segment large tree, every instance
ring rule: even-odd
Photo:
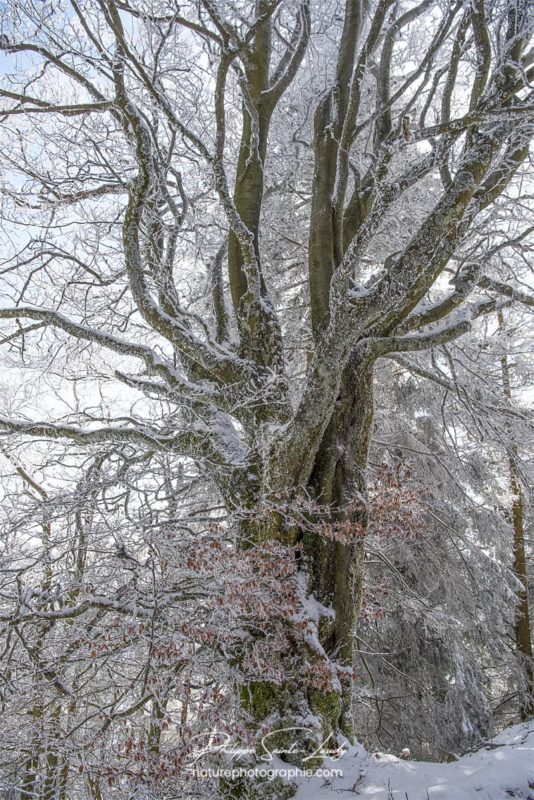
[[[285,0],[172,2],[103,0],[25,1],[9,4],[3,23],[2,148],[5,231],[2,318],[15,363],[63,369],[67,382],[76,362],[93,378],[93,392],[66,421],[35,412],[2,415],[1,426],[7,436],[71,441],[79,449],[109,442],[148,460],[169,456],[176,466],[191,462],[217,491],[242,549],[275,544],[292,553],[304,618],[310,593],[318,602],[309,613],[308,634],[285,654],[285,680],[256,679],[240,694],[243,709],[259,728],[264,720],[316,719],[324,733],[349,733],[353,634],[361,603],[363,535],[368,521],[366,467],[373,422],[373,382],[376,361],[392,354],[420,352],[453,341],[470,330],[476,320],[516,300],[531,305],[534,301],[494,257],[512,240],[529,235],[527,223],[489,232],[482,223],[499,203],[520,207],[529,190],[525,175],[534,123],[532,30],[534,13],[528,0],[475,0],[471,3]],[[122,382],[133,399],[131,413],[99,414],[95,385]],[[328,675],[321,687],[306,678],[309,661]],[[8,616],[12,623],[30,612],[22,606]],[[153,415],[156,399],[166,413]]]

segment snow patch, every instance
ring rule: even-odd
[[[436,763],[407,761],[386,753],[369,753],[360,745],[351,748],[336,762],[325,760],[324,769],[340,769],[343,777],[299,779],[296,800],[332,800],[333,796],[380,800],[506,800],[511,797],[520,800],[534,800],[534,721],[511,727],[476,751],[462,756],[454,763]]]

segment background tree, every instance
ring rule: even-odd
[[[491,735],[495,729],[518,718],[529,702],[529,664],[515,630],[529,582],[529,569],[518,575],[514,555],[515,534],[511,509],[515,498],[508,481],[507,453],[520,442],[517,464],[524,491],[524,565],[529,565],[529,476],[532,453],[532,417],[527,400],[530,394],[530,354],[528,318],[516,311],[507,317],[514,336],[505,336],[489,318],[487,329],[429,356],[395,358],[394,364],[380,367],[390,373],[377,393],[376,424],[370,461],[372,473],[385,463],[394,469],[411,467],[404,481],[418,492],[425,518],[414,536],[382,534],[367,537],[365,608],[359,627],[362,689],[357,705],[357,718],[374,745],[399,752],[407,745],[415,757],[443,759]],[[504,352],[515,367],[514,388],[527,404],[510,407],[503,394],[500,364]]]

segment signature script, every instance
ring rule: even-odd
[[[334,761],[338,761],[347,751],[347,746],[345,742],[334,747],[333,734],[331,734],[317,746],[308,728],[300,727],[288,727],[275,730],[267,734],[261,739],[259,753],[257,748],[242,748],[232,738],[231,734],[217,731],[213,731],[195,736],[194,740],[198,747],[193,754],[196,760],[209,754],[224,753],[232,760],[253,754],[262,761],[271,762],[274,756],[304,754],[301,762],[306,762],[319,757]],[[308,742],[316,748],[311,752],[303,746],[302,735],[299,742],[296,734],[294,742],[281,748],[274,745],[275,738],[284,733],[304,733],[309,735]],[[206,742],[202,747],[202,741]]]

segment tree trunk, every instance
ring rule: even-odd
[[[515,638],[518,651],[523,658],[527,685],[520,702],[520,714],[522,720],[530,719],[534,713],[534,667],[528,591],[528,575],[525,548],[524,511],[524,500],[521,482],[517,445],[512,440],[508,452],[509,485],[512,498],[511,519],[514,533],[513,546],[513,570],[522,587],[517,593],[517,601],[515,621]],[[506,352],[501,358],[501,368],[503,392],[508,403],[512,404],[512,396],[509,361]],[[501,310],[498,316],[500,332],[504,332],[504,317]]]
[[[259,523],[261,530],[254,533],[247,526],[247,539],[279,540],[296,548],[298,569],[305,575],[307,593],[336,614],[320,618],[317,635],[324,655],[297,640],[283,657],[285,680],[281,685],[265,680],[243,686],[240,693],[241,709],[250,716],[251,730],[268,730],[268,749],[295,750],[282,753],[281,759],[304,769],[317,768],[325,760],[319,749],[335,750],[353,736],[352,711],[352,669],[354,662],[354,629],[358,619],[362,597],[363,535],[367,522],[366,495],[366,465],[373,418],[373,366],[371,362],[354,356],[347,365],[335,409],[316,457],[315,464],[307,489],[319,508],[309,527],[299,530],[284,528],[282,517],[275,514]],[[281,782],[255,783],[233,781],[222,789],[228,796],[252,798],[290,798],[292,789]],[[313,660],[321,667],[335,670],[340,679],[332,686],[319,688],[307,677],[306,668]],[[320,536],[314,522],[324,521],[323,510],[328,524],[334,530],[338,525],[345,535],[343,541]]]
[[[322,604],[332,607],[335,612],[334,623],[323,631],[322,643],[327,653],[344,667],[352,667],[354,663],[354,629],[360,613],[362,600],[363,534],[367,525],[366,493],[367,489],[366,476],[367,459],[373,419],[373,365],[352,358],[346,369],[335,410],[320,447],[310,482],[310,490],[321,505],[329,506],[332,524],[345,523],[345,529],[353,539],[349,543],[319,538],[312,534],[307,536],[305,549],[310,563],[311,591]],[[346,735],[352,737],[351,708],[351,681],[347,681],[342,690],[338,727]]]
[[[515,624],[515,634],[517,649],[523,658],[527,683],[526,690],[520,704],[520,714],[522,720],[530,719],[534,714],[534,677],[533,652],[530,622],[530,614],[528,592],[528,576],[525,549],[524,514],[524,501],[516,461],[512,453],[509,458],[509,472],[510,488],[512,495],[512,520],[514,532],[513,551],[513,569],[515,575],[523,586],[517,593],[517,602]]]

